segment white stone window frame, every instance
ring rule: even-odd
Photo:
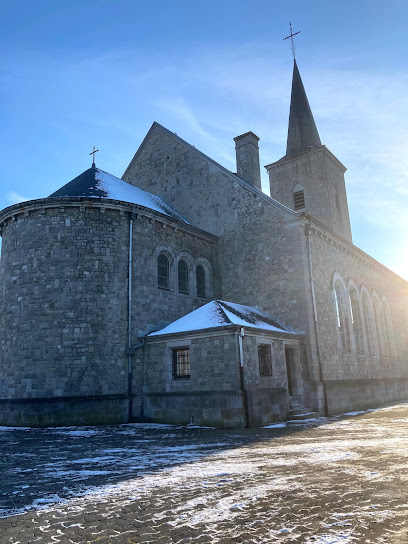
[[[368,342],[365,327],[364,328],[364,332],[365,350],[368,355],[372,355],[379,356],[379,351],[377,334],[375,326],[373,302],[368,288],[363,284],[360,289],[361,306],[363,311],[364,320],[368,319],[367,327],[369,331],[370,336],[371,350],[371,354],[368,348]],[[369,315],[367,316],[364,310],[364,297],[365,295],[368,302],[368,307]]]
[[[196,274],[197,266],[201,265],[204,269],[205,275],[205,297],[200,297],[198,298],[211,299],[214,297],[213,280],[213,269],[208,259],[202,256],[200,256],[195,259],[194,268],[194,293],[197,297],[197,287]]]
[[[176,254],[173,248],[170,244],[166,243],[161,243],[156,246],[154,252],[153,259],[153,263],[155,282],[155,287],[163,292],[174,292],[176,288],[176,272],[175,270]],[[169,285],[168,289],[159,287],[158,280],[158,259],[160,254],[164,254],[168,258],[169,262]]]
[[[355,353],[355,348],[354,333],[352,329],[352,318],[350,309],[349,296],[347,286],[342,276],[336,271],[333,276],[332,285],[332,294],[335,322],[335,326],[337,333],[338,345],[338,349],[343,352],[349,354]],[[337,300],[336,286],[338,282],[341,287],[339,300]],[[348,339],[349,349],[347,349],[347,339],[346,335],[348,335]],[[343,326],[341,331],[341,323]]]
[[[385,296],[382,296],[381,305],[381,314],[382,316],[385,340],[387,344],[389,357],[396,357],[396,351],[394,338],[394,334],[392,322],[391,313],[388,301]]]
[[[352,353],[359,355],[368,353],[367,342],[365,338],[365,334],[363,318],[363,311],[360,290],[357,285],[353,279],[349,279],[347,287],[348,300],[350,308],[350,340]],[[358,306],[360,325],[361,331],[362,351],[357,351],[357,344],[356,333],[354,325],[355,319],[353,312],[351,298],[353,289],[355,292]]]
[[[190,340],[178,339],[180,340],[175,340],[166,342],[165,352],[164,356],[165,362],[165,367],[167,370],[167,382],[174,384],[190,384],[194,376],[195,370],[193,367],[193,358],[192,341]],[[175,350],[180,349],[184,349],[188,348],[190,352],[190,378],[175,378],[173,372],[173,354]]]
[[[374,321],[374,327],[376,334],[377,338],[378,350],[378,355],[381,357],[388,357],[388,351],[387,346],[385,340],[385,331],[383,328],[382,305],[380,296],[374,289],[372,292],[372,298]]]

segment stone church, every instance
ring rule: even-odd
[[[0,425],[72,425],[141,421],[233,427],[258,426],[286,419],[302,409],[328,415],[408,398],[408,283],[353,244],[344,176],[346,168],[321,141],[296,63],[294,67],[286,155],[266,166],[269,175],[271,198],[261,191],[258,137],[250,131],[235,138],[237,173],[228,170],[166,128],[154,122],[120,180],[94,165],[48,197],[12,205],[0,212],[0,228],[2,236],[0,322],[1,346],[0,373]]]

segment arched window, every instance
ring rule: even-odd
[[[377,339],[379,355],[382,356],[384,355],[384,341],[382,332],[381,311],[380,305],[377,297],[373,297],[374,318],[374,322]]]
[[[354,286],[349,290],[349,294],[351,317],[352,323],[355,340],[356,352],[358,354],[364,353],[363,333],[358,294]]]
[[[196,268],[196,276],[197,296],[200,297],[206,297],[205,275],[205,271],[203,266],[199,264]]]
[[[363,291],[362,300],[363,314],[364,330],[366,338],[368,354],[373,354],[372,328],[372,323],[370,307],[369,299],[367,293]]]
[[[336,312],[338,333],[339,341],[339,347],[343,350],[349,352],[351,351],[350,336],[349,331],[349,321],[348,316],[347,307],[345,303],[345,291],[343,286],[339,280],[336,280],[334,287],[334,295]]]
[[[293,191],[293,197],[294,209],[295,211],[300,210],[305,208],[305,197],[303,188],[300,184],[296,184]]]
[[[395,356],[395,347],[393,339],[392,325],[391,321],[391,317],[388,305],[385,298],[383,299],[382,306],[382,312],[384,325],[384,329],[385,335],[389,356]]]
[[[178,291],[181,293],[188,294],[189,292],[189,274],[187,262],[185,260],[181,259],[178,263]]]
[[[158,262],[158,287],[162,289],[169,289],[170,266],[168,257],[162,253],[158,257],[157,264]]]
[[[387,333],[388,332],[387,330],[383,308],[381,310],[381,327],[383,335],[384,343],[384,355],[388,357],[390,353],[389,344],[389,337]]]

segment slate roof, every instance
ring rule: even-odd
[[[268,316],[256,308],[219,300],[215,300],[210,302],[177,320],[160,330],[148,334],[148,337],[209,329],[231,325],[282,333],[297,334],[284,327]]]
[[[323,146],[322,145],[313,116],[296,62],[294,61],[289,122],[286,154],[285,157],[290,157],[309,150]]]
[[[50,195],[49,198],[66,197],[76,197],[103,198],[123,201],[142,206],[167,215],[186,223],[188,222],[159,197],[132,185],[94,166],[81,174]]]

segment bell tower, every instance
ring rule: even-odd
[[[294,60],[291,99],[288,130],[286,153],[281,159],[266,166],[269,176],[271,197],[292,209],[308,213],[344,238],[351,242],[352,238],[344,176],[346,168],[321,142],[319,135],[295,59]]]

